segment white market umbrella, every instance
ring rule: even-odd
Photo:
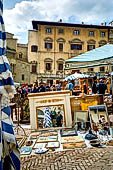
[[[74,79],[85,78],[89,78],[91,76],[89,75],[77,73],[75,73],[65,78],[65,81],[76,80]]]

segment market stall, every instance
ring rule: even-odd
[[[84,111],[88,111],[88,106],[97,105],[97,104],[99,105],[103,104],[103,95],[99,94],[94,94],[90,95],[87,95],[73,96],[70,97],[71,108],[72,120],[73,121],[74,121],[74,117],[76,116],[74,116],[78,111],[83,113]]]
[[[84,93],[89,94],[89,88],[92,87],[93,77],[92,77],[89,75],[77,73],[73,74],[65,78],[65,81],[73,81],[74,85],[73,94],[76,95],[81,94],[79,93]]]

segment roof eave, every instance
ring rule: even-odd
[[[32,21],[33,29],[37,29],[37,25],[46,25],[59,26],[63,26],[67,27],[65,26],[70,27],[80,27],[89,28],[93,28],[104,29],[113,28],[112,26],[108,26],[96,25],[80,24],[69,23],[57,22],[42,21],[33,21],[35,20]]]

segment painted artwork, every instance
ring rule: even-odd
[[[58,137],[56,136],[49,136],[47,137],[39,137],[39,140],[38,138],[37,143],[41,143],[44,142],[42,143],[47,142],[53,142],[58,140]]]
[[[63,149],[69,149],[82,148],[86,148],[87,147],[85,143],[86,142],[81,142],[77,143],[73,143],[63,144]]]
[[[47,146],[45,147],[50,148],[59,148],[59,142],[48,142]]]
[[[66,136],[64,137],[69,136],[75,136],[76,134],[75,135],[75,130],[73,129],[62,129],[61,131],[61,135],[62,137]]]
[[[53,136],[57,136],[58,134],[58,132],[56,131],[50,132],[52,131],[49,132],[43,132],[40,134],[40,138],[41,137]]]
[[[87,122],[88,120],[88,111],[76,111],[74,114],[74,121],[77,122]]]
[[[23,146],[22,148],[21,146],[20,153],[20,154],[25,155],[29,155],[31,153],[32,149],[32,147],[28,146]]]
[[[62,137],[61,139],[61,143],[74,143],[83,142],[84,141],[83,137],[79,136],[71,136],[69,137]]]

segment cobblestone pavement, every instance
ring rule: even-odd
[[[89,148],[71,150],[58,152],[35,155],[25,157],[21,157],[21,164],[22,170],[88,170],[113,170],[113,147],[108,147],[110,148],[93,148],[87,149]]]

